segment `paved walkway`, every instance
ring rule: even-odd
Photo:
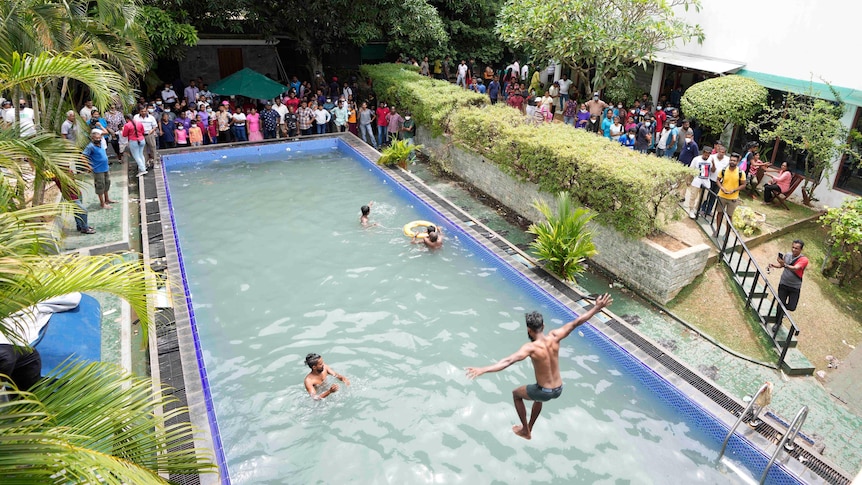
[[[626,289],[596,274],[588,273],[578,281],[582,289],[588,293],[610,292],[614,299],[613,311],[633,324],[645,336],[657,342],[690,367],[711,379],[733,396],[741,399],[754,393],[766,380],[774,383],[773,399],[769,410],[786,422],[790,421],[803,405],[809,405],[810,411],[801,433],[825,446],[823,456],[853,476],[862,466],[862,386],[858,385],[859,370],[862,370],[862,353],[858,349],[838,369],[842,372],[833,374],[832,386],[835,390],[844,389],[842,398],[854,403],[849,408],[830,396],[830,392],[814,377],[787,377],[773,369],[738,358],[718,347],[677,321],[638,298]],[[512,242],[525,248],[531,237],[518,227],[511,224],[496,211],[480,203],[456,183],[435,176],[420,163],[409,167],[432,188],[456,203]]]

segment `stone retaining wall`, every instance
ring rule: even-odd
[[[709,246],[702,244],[676,251],[671,251],[648,239],[631,239],[612,228],[592,223],[593,241],[599,253],[591,259],[596,264],[613,274],[628,285],[660,303],[666,303],[704,270],[709,254]],[[415,141],[424,146],[422,151],[441,163],[446,169],[499,201],[532,222],[543,217],[533,206],[533,201],[541,197],[554,207],[555,202],[551,194],[540,192],[536,184],[519,181],[503,172],[494,164],[474,152],[462,149],[451,144],[447,135],[432,137],[428,131],[419,129]]]

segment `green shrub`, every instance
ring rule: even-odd
[[[380,157],[377,162],[380,165],[390,166],[397,165],[403,168],[406,168],[408,159],[413,152],[422,148],[422,145],[409,144],[404,140],[397,140],[383,150]]]
[[[862,198],[847,199],[840,208],[830,208],[819,220],[829,231],[827,239],[827,252],[822,271],[823,275],[837,279],[840,287],[862,274]]]
[[[557,196],[557,207],[556,214],[544,200],[534,201],[534,207],[542,213],[546,220],[542,222],[532,224],[527,231],[538,236],[531,244],[539,259],[546,262],[546,268],[566,281],[573,280],[584,271],[583,261],[597,253],[595,246],[592,241],[592,234],[587,228],[587,224],[594,216],[589,210],[581,207],[575,207],[568,192],[562,191]]]
[[[763,216],[757,213],[751,208],[747,206],[740,206],[735,211],[732,218],[732,223],[735,228],[746,236],[751,236],[760,231],[760,225],[763,221]]]
[[[458,110],[451,117],[450,126],[453,142],[465,148],[479,153],[496,164],[505,172],[521,180],[538,184],[542,191],[553,193],[563,190],[570,191],[574,199],[598,213],[597,221],[610,226],[631,237],[642,237],[655,231],[674,210],[680,188],[694,175],[694,171],[671,160],[640,154],[602,137],[558,123],[531,125],[516,111],[504,106],[492,106],[484,108],[467,108]]]
[[[768,96],[768,90],[752,79],[737,75],[730,75],[710,79],[694,84],[687,89],[681,100],[681,109],[686,116],[697,120],[707,132],[717,135],[721,134],[728,123],[735,125],[746,125],[761,111],[765,108]]]
[[[463,89],[451,83],[423,76],[401,64],[378,64],[376,65],[365,65],[361,68],[364,75],[373,79],[375,91],[378,99],[394,105],[400,110],[409,110],[418,123],[430,129],[433,136],[439,136],[447,130],[451,113],[458,108],[468,106],[482,106],[490,103],[488,96]]]
[[[596,212],[596,220],[634,238],[642,237],[655,231],[675,210],[678,193],[696,172],[671,160],[640,154],[602,137],[558,123],[530,125],[518,111],[502,105],[490,105],[486,96],[464,90],[450,83],[427,78],[394,64],[363,66],[363,73],[373,79],[378,98],[410,110],[417,122],[430,129],[433,136],[449,133],[457,145],[480,154],[513,177],[538,184],[541,190],[551,193],[568,190],[576,201]]]

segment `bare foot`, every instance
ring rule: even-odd
[[[531,434],[529,430],[525,430],[523,426],[519,425],[514,425],[512,428],[513,432],[517,435],[528,440],[532,439],[531,438]]]
[[[105,203],[104,203],[100,206],[104,209],[110,209],[113,207]]]
[[[113,203],[117,203],[117,201],[109,200],[108,200],[105,202],[109,204]]]

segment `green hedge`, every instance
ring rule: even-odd
[[[642,237],[656,231],[667,215],[673,213],[680,191],[696,172],[673,160],[640,154],[602,137],[558,123],[536,126],[530,123],[517,111],[502,105],[487,106],[487,97],[468,92],[450,83],[429,79],[391,64],[363,66],[363,71],[373,79],[379,99],[394,102],[411,110],[419,123],[429,128],[435,137],[445,132],[451,134],[454,143],[480,154],[514,177],[538,184],[542,191],[553,193],[568,190],[576,200],[598,213],[598,221],[634,238]]]
[[[377,64],[361,66],[362,73],[373,80],[374,89],[378,99],[394,105],[400,110],[407,109],[419,124],[429,128],[434,136],[438,136],[447,131],[450,116],[457,108],[469,106],[483,106],[490,103],[487,96],[463,89],[451,83],[419,75],[417,68],[403,64]]]

